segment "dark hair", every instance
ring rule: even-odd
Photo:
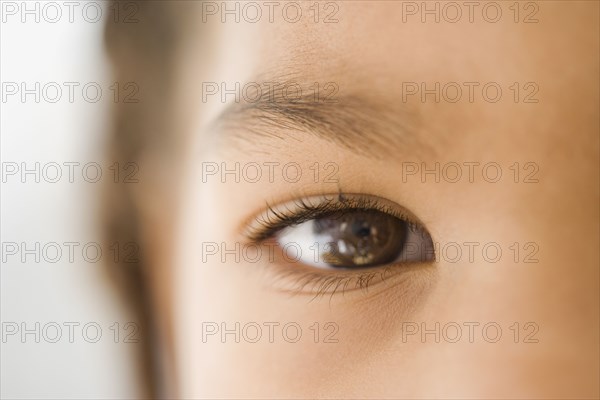
[[[177,140],[166,128],[169,118],[169,100],[174,95],[170,85],[175,67],[175,55],[179,46],[189,10],[186,4],[161,1],[111,1],[110,8],[122,11],[127,7],[128,21],[107,18],[105,29],[105,45],[113,70],[114,79],[122,89],[127,82],[139,91],[126,102],[121,99],[113,105],[112,123],[107,156],[110,163],[118,162],[121,167],[131,162],[138,166],[142,157],[152,159],[153,168],[159,168]],[[158,338],[156,319],[151,303],[148,264],[141,229],[142,214],[136,199],[137,192],[144,192],[151,186],[161,184],[158,180],[150,179],[141,171],[138,183],[112,183],[107,185],[104,191],[103,208],[104,231],[106,243],[133,243],[138,245],[140,250],[134,263],[121,261],[107,268],[111,279],[122,295],[125,303],[137,317],[140,330],[140,371],[147,391],[143,397],[157,398],[162,391],[164,384],[163,363],[158,361],[163,355],[157,350]]]

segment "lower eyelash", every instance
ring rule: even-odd
[[[393,278],[404,276],[403,282],[408,279],[412,272],[431,266],[424,263],[401,264],[395,263],[386,266],[370,269],[350,271],[341,271],[319,272],[310,270],[306,267],[283,265],[278,265],[274,274],[272,287],[291,295],[312,295],[311,301],[330,295],[330,299],[336,294],[342,294],[359,291],[367,292],[371,288],[381,284]]]
[[[313,295],[313,300],[323,297],[328,293],[332,297],[337,293],[345,294],[347,291],[360,290],[366,291],[371,285],[374,278],[379,278],[378,282],[383,282],[386,278],[386,273],[391,268],[387,267],[377,271],[371,271],[363,273],[354,273],[353,276],[326,275],[317,273],[305,273],[299,276],[294,277],[296,280],[296,289],[288,292],[295,294],[302,293],[308,293]]]

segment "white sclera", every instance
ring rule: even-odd
[[[308,266],[325,269],[340,269],[326,262],[323,255],[328,253],[333,242],[331,236],[315,233],[314,225],[316,220],[311,220],[284,229],[276,235],[276,239],[279,246],[283,249],[291,246],[300,250],[299,254],[290,254],[290,257]],[[433,247],[429,235],[420,230],[408,228],[405,243],[396,260],[404,263],[430,261],[433,253]],[[341,239],[337,239],[337,246],[340,251],[344,252],[346,248],[346,243]],[[395,218],[391,216],[388,218]]]

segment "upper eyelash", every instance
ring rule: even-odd
[[[311,204],[307,198],[299,198],[280,206],[266,205],[267,211],[254,219],[247,227],[244,234],[251,243],[259,243],[271,237],[282,229],[319,217],[324,217],[334,213],[342,215],[359,211],[378,211],[403,220],[416,227],[420,226],[411,215],[396,208],[385,204],[373,196],[357,194],[347,194],[340,192],[335,195],[324,195],[310,197],[317,199],[316,204]]]

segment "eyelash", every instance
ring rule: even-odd
[[[407,211],[398,209],[398,206],[392,206],[390,201],[374,196],[358,194],[347,194],[340,192],[334,195],[323,195],[297,199],[279,206],[274,206],[267,204],[265,212],[252,220],[245,230],[244,235],[251,244],[260,245],[265,243],[280,231],[288,227],[317,218],[323,218],[333,214],[341,215],[363,211],[378,211],[407,222],[413,229],[424,230],[423,225]],[[284,291],[297,294],[307,290],[316,298],[321,297],[328,293],[332,296],[337,293],[344,293],[351,290],[366,290],[373,284],[382,282],[397,272],[414,270],[414,265],[397,263],[391,265],[361,270],[347,271],[315,271],[304,268],[284,266],[279,269],[277,279],[295,281],[294,289]],[[397,268],[402,266],[407,268]]]
[[[379,199],[374,196],[368,196],[357,194],[345,194],[341,192],[335,195],[326,195],[310,197],[317,199],[317,204],[310,204],[308,199],[296,199],[281,206],[275,207],[267,204],[267,212],[255,218],[248,226],[245,232],[245,237],[253,243],[258,244],[271,237],[284,228],[317,218],[323,218],[333,214],[344,215],[348,213],[363,211],[378,211],[407,222],[418,229],[420,225],[416,222],[416,218],[405,211],[401,211],[383,202],[390,202],[384,199]]]

